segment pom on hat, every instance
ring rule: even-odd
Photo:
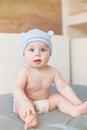
[[[20,37],[23,38],[23,44],[22,48],[23,54],[24,56],[24,53],[26,46],[32,42],[39,41],[44,42],[42,43],[47,44],[50,50],[50,55],[52,53],[52,49],[51,38],[54,34],[54,32],[50,30],[51,31],[45,32],[39,29],[31,29],[33,30],[28,30],[30,31],[23,33],[25,32],[21,33],[20,32]]]
[[[54,34],[54,33],[51,29],[49,32],[48,30],[48,34],[51,38]]]

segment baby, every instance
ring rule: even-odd
[[[50,57],[52,53],[51,37],[54,35],[53,31],[50,31],[47,33],[39,29],[33,29],[25,33],[22,33],[21,36],[23,39],[23,54],[27,62],[27,63],[18,73],[17,78],[14,85],[13,89],[14,103],[14,110],[20,117],[25,123],[24,129],[27,129],[32,127],[36,127],[38,123],[37,116],[37,114],[46,113],[49,111],[51,111],[58,108],[61,112],[71,115],[73,117],[77,117],[79,116],[87,113],[87,102],[84,102],[84,103],[80,100],[72,89],[61,76],[60,72],[55,68],[52,67],[47,64]],[[50,94],[50,92],[49,91],[52,85],[53,84],[54,84],[59,92],[60,93],[54,94]]]

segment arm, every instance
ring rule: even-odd
[[[72,103],[72,104],[77,105],[81,104],[82,102],[77,96],[73,90],[68,84],[65,80],[64,82],[64,80],[58,72],[55,77],[54,84],[55,82],[56,87],[61,94],[62,95]]]
[[[18,103],[21,104],[25,102],[28,102],[29,100],[25,94],[24,90],[27,82],[27,76],[25,70],[24,69],[19,71],[14,85],[13,90],[13,95],[15,99],[15,101],[16,99]]]
[[[17,76],[13,89],[13,95],[18,104],[22,107],[24,107],[22,108],[26,111],[28,109],[34,108],[33,107],[33,103],[31,101],[27,96],[25,93],[25,90],[24,92],[27,82],[27,71],[24,67],[22,70],[20,70]],[[33,109],[32,110],[34,114],[35,114]]]

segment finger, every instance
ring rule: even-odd
[[[36,116],[36,113],[34,108],[32,106],[31,111],[34,116]]]
[[[26,112],[23,113],[23,117],[26,118],[26,116],[30,116],[30,110],[28,109],[27,108]]]
[[[30,116],[31,112],[30,108],[29,110],[28,108],[26,112],[27,116]]]
[[[23,117],[25,118],[26,117],[26,113],[27,112],[23,113]]]
[[[24,128],[26,130],[28,129],[28,126],[26,122]]]

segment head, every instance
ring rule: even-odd
[[[30,59],[27,59],[30,61],[31,58],[33,58],[37,60],[37,63],[39,63],[39,60],[45,59],[43,60],[47,61],[50,56],[52,53],[52,49],[51,38],[54,34],[54,32],[52,31],[45,32],[39,29],[33,29],[25,33],[21,33],[21,37],[23,38],[23,42],[22,51],[24,56],[28,58],[30,57]],[[37,58],[34,57],[38,56],[37,57]],[[47,60],[45,60],[46,58]],[[45,58],[42,58],[43,57]]]
[[[28,44],[30,44],[30,43],[38,41],[38,42],[42,42],[48,46],[50,50],[50,55],[52,53],[52,49],[51,38],[54,34],[54,32],[50,30],[51,31],[45,32],[39,29],[33,29],[31,30],[27,31],[29,32],[21,33],[20,35],[23,39],[23,43],[22,47],[23,55],[25,54],[25,50]]]

